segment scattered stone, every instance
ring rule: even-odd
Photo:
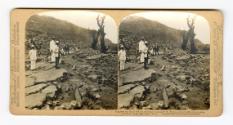
[[[57,88],[55,85],[51,85],[42,90],[42,93],[44,93],[48,96],[46,97],[54,98],[56,96]]]
[[[26,87],[34,85],[36,80],[35,81],[35,77],[26,77]]]
[[[77,107],[81,107],[82,105],[82,97],[80,93],[78,88],[76,88],[75,91],[75,97],[76,101],[77,105],[76,103]]]
[[[164,101],[158,101],[157,106],[159,108],[163,108],[164,106]]]
[[[118,94],[122,94],[128,92],[133,88],[138,85],[134,84],[128,84],[126,85],[125,85],[118,87]]]
[[[169,102],[167,93],[166,88],[163,88],[162,94],[164,102],[164,108],[168,108],[169,106]]]
[[[145,90],[144,86],[139,85],[137,86],[130,91],[129,92],[129,93],[122,94],[118,95],[118,103],[119,101],[118,107],[121,108],[128,108],[133,100],[135,99],[133,98],[142,98],[143,94],[143,93]]]
[[[31,109],[37,108],[41,108],[43,106],[46,99],[46,94],[44,93],[36,93],[38,94],[34,94],[27,96],[26,97],[25,107]]]
[[[129,94],[122,94],[118,95],[118,103],[119,101],[118,106],[120,108],[129,108],[131,102],[134,98],[134,96],[130,96]]]
[[[141,108],[144,110],[152,110],[153,108],[152,109],[151,105],[149,105]]]
[[[187,99],[187,95],[183,93],[180,95],[180,97],[182,100],[186,100]]]
[[[161,101],[156,103],[151,103],[147,106],[150,106],[151,109],[155,110],[163,106],[163,102]]]
[[[152,69],[150,69],[146,70],[142,68],[140,69],[129,72],[120,74],[121,75],[120,77],[122,80],[123,84],[125,83],[138,82],[142,81],[146,79],[150,78],[152,73],[154,73],[156,72]]]
[[[94,74],[90,74],[92,75],[86,76],[93,81],[96,81],[98,77],[98,75]]]
[[[175,79],[181,80],[179,81],[183,81],[187,80],[188,76],[186,75],[179,75],[175,77],[177,78]]]
[[[27,87],[25,90],[26,95],[34,94],[40,92],[40,91],[48,86],[47,84],[37,84],[39,85],[30,86],[32,87]]]
[[[160,70],[163,71],[165,71],[166,66],[164,65],[163,65]]]
[[[143,107],[148,106],[149,103],[146,101],[140,101],[140,106]]]
[[[191,56],[189,55],[182,55],[184,56],[180,56],[176,58],[176,60],[181,61],[182,60],[186,60],[190,59]]]
[[[61,68],[59,69],[51,68],[53,69],[48,70],[44,70],[33,74],[32,76],[36,78],[35,84],[36,83],[47,82],[56,80],[61,77],[62,77],[65,72],[67,72],[66,70]]]

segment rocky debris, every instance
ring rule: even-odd
[[[142,68],[140,69],[129,72],[120,74],[120,76],[121,74],[120,79],[122,79],[122,83],[119,83],[120,85],[129,83],[142,81],[146,79],[150,78],[152,73],[154,73],[156,72],[152,69],[150,69],[146,70]]]
[[[125,71],[120,72],[120,84],[118,89],[119,97],[122,96],[125,100],[126,107],[121,105],[123,109],[142,109],[146,110],[173,109],[180,109],[184,110],[189,109],[208,109],[209,107],[209,60],[209,55],[199,54],[193,54],[193,55],[178,49],[173,51],[166,54],[155,56],[151,58],[155,65],[149,65],[149,69],[155,70],[155,76],[153,80],[148,80],[153,77],[152,75],[140,81],[132,80],[128,83],[123,82],[126,80],[123,78],[131,78],[130,73],[131,72],[139,71],[144,72],[139,68],[135,68],[137,64],[135,62],[132,66],[127,66],[127,62],[125,67],[131,67]],[[126,94],[131,92],[131,89],[138,85],[138,84],[143,86],[145,90],[141,98],[132,100],[132,97],[127,97]],[[142,75],[135,73],[135,80]],[[119,103],[121,100],[119,98]]]
[[[165,71],[166,66],[164,65],[163,65],[160,70],[163,71]]]
[[[75,91],[75,97],[76,103],[75,103],[78,108],[80,108],[82,105],[82,97],[80,93],[79,88],[76,88]]]
[[[32,94],[34,94],[40,92],[49,85],[45,84],[37,84],[39,85],[30,86],[32,87],[28,87],[25,89],[26,93],[25,91],[26,95],[26,96]]]
[[[176,57],[176,60],[179,61],[185,61],[190,59],[192,57],[189,55],[184,55]]]
[[[33,94],[26,96],[26,98],[25,107],[29,109],[37,108],[41,108],[44,104],[46,99],[46,94],[44,93],[36,93],[38,94]]]
[[[36,80],[35,77],[26,77],[26,87],[29,86],[30,86],[34,85]]]
[[[168,108],[169,106],[169,101],[167,93],[166,88],[163,88],[162,93],[164,103],[162,104],[164,104],[164,108]]]
[[[130,107],[132,103],[134,100],[134,98],[141,98],[143,95],[143,93],[145,90],[144,86],[140,85],[137,86],[132,89],[132,90],[127,93],[121,94],[118,95],[118,103],[119,101],[118,106],[120,108],[126,108]]]
[[[134,84],[126,84],[128,85],[119,86],[118,89],[118,94],[122,94],[127,93],[132,89],[138,85]]]
[[[54,85],[49,85],[49,86],[42,90],[41,92],[46,94],[47,97],[51,98],[55,98],[56,94],[56,93],[58,90],[56,86]]]
[[[91,75],[86,76],[93,81],[96,81],[98,77],[99,76],[95,74],[91,74]]]
[[[35,78],[35,82],[33,83],[43,83],[52,81],[56,80],[61,77],[63,76],[63,74],[67,72],[66,70],[62,68],[58,69],[53,68],[49,70],[41,70],[43,71],[33,73],[30,77],[34,77]]]
[[[89,56],[85,59],[90,60],[95,60],[107,55],[103,54],[97,54],[99,55],[95,55]]]
[[[30,109],[39,108],[43,108],[41,107],[45,106],[46,101],[50,100],[48,99],[52,99],[56,98],[56,95],[58,90],[56,86],[54,85],[43,84],[39,84],[34,86],[28,87],[27,87],[25,91],[26,91],[26,105],[25,107]]]

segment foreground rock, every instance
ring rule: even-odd
[[[119,80],[123,83],[120,83],[120,85],[134,82],[139,82],[144,80],[150,78],[152,73],[154,73],[156,72],[152,69],[145,70],[144,68],[140,68],[140,69],[125,73],[120,74],[120,76],[121,80]]]
[[[43,71],[33,73],[30,77],[36,78],[35,79],[34,83],[36,83],[47,82],[56,80],[61,77],[62,77],[64,73],[68,73],[67,72],[66,70],[61,68],[62,69],[58,69],[52,68],[53,69],[45,70],[41,70]]]
[[[120,108],[128,108],[130,107],[132,102],[133,102],[134,98],[141,98],[143,95],[143,93],[145,90],[144,86],[140,85],[137,86],[131,90],[128,91],[130,92],[118,95],[118,103],[119,101],[118,106]]]
[[[26,97],[26,102],[25,107],[30,109],[37,108],[41,108],[43,106],[46,99],[46,94],[44,93],[36,93],[38,94],[34,94],[27,96]]]
[[[25,91],[26,91],[26,95],[34,94],[40,92],[40,91],[48,86],[47,84],[39,84],[34,86],[28,87],[27,87]]]

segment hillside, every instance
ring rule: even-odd
[[[144,36],[149,43],[153,43],[157,42],[162,46],[169,45],[167,46],[178,48],[176,47],[181,47],[182,42],[182,38],[183,34],[184,31],[175,29],[167,26],[156,21],[152,21],[141,17],[132,16],[127,18],[121,23],[120,28],[120,36],[121,40],[122,38],[126,39],[129,43],[126,46],[128,49],[137,47],[137,44],[141,37]],[[208,45],[203,44],[200,40],[196,39],[195,42],[195,43],[197,46],[198,50],[202,51],[203,49],[207,47],[208,50]]]
[[[80,109],[84,110],[99,109],[116,109],[117,105],[117,68],[113,66],[117,66],[116,54],[117,44],[113,44],[109,39],[104,40],[108,49],[108,53],[102,53],[98,50],[94,50],[91,48],[92,38],[93,34],[98,31],[83,28],[75,25],[68,22],[49,17],[36,15],[31,17],[28,21],[26,27],[26,44],[29,48],[29,41],[34,42],[37,48],[37,53],[36,68],[31,71],[31,60],[26,56],[25,67],[26,71],[26,75],[25,108],[36,110],[76,110]],[[61,48],[66,44],[70,45],[70,51],[67,53],[62,53],[57,67],[55,67],[55,63],[51,62],[49,51],[49,41],[53,35],[58,41],[59,39]],[[28,48],[26,48],[26,55],[28,52]]]
[[[96,30],[92,30],[86,29],[65,21],[53,18],[54,17],[43,16],[33,15],[28,21],[26,25],[26,40],[27,40],[26,44],[28,45],[28,40],[31,39],[36,45],[38,44],[42,44],[41,50],[43,54],[44,50],[48,50],[50,38],[53,36],[63,44],[65,43],[71,45],[76,45],[76,47],[83,48],[88,48],[91,46],[92,40],[92,34],[97,32]],[[106,44],[110,46],[113,46],[111,40],[107,39],[106,40]]]

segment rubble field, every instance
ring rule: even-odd
[[[194,110],[196,109],[200,110],[209,108],[209,83],[210,85],[209,76],[209,54],[190,54],[186,52],[179,49],[169,51],[163,54],[152,56],[150,56],[150,60],[149,69],[144,69],[142,64],[137,63],[134,61],[138,58],[133,55],[129,55],[131,59],[126,64],[126,69],[120,72],[119,82],[118,87],[118,109],[146,109],[150,110],[169,109],[186,110],[190,109]]]
[[[25,108],[30,109],[70,110],[79,109],[117,109],[117,68],[117,64],[116,55],[111,53],[103,54],[95,50],[89,49],[84,49],[72,54],[62,56],[61,60],[60,69],[54,69],[54,64],[41,60],[37,62],[37,69],[33,71],[27,70],[26,73],[26,78],[25,95],[26,97]],[[43,56],[39,58],[44,58]]]

